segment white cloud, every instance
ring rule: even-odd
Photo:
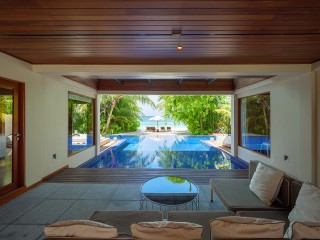
[[[163,111],[157,110],[159,109],[154,109],[150,106],[148,105],[144,105],[140,103],[138,103],[138,105],[142,110],[143,114],[146,116],[153,116],[158,115],[163,116]],[[148,95],[148,96],[155,104],[156,106],[159,102],[158,97],[160,96],[158,95]]]

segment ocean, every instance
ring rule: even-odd
[[[156,121],[148,120],[153,117],[155,116],[141,116],[142,120],[140,122],[140,128],[146,129],[144,128],[149,127],[157,127],[157,122],[158,122],[158,127],[169,127],[177,129],[177,128],[182,129],[187,129],[187,128],[184,124],[180,123],[181,124],[175,124],[173,120],[174,119],[168,119],[159,121]]]

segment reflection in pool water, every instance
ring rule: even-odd
[[[174,168],[209,169],[238,169],[247,168],[247,164],[239,159],[232,156],[210,145],[206,144],[206,141],[210,140],[210,136],[191,136],[169,135],[164,136],[154,134],[156,135],[134,136],[117,136],[119,140],[124,140],[122,143],[106,150],[96,157],[78,167],[95,168]]]

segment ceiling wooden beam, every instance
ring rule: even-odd
[[[114,79],[118,84],[123,85],[123,80],[115,79]]]
[[[144,80],[126,80],[122,79],[123,85],[116,84],[113,80],[100,80],[98,86],[97,90],[100,91],[125,92],[136,93],[140,93],[144,91],[151,92],[188,92],[192,91],[196,92],[200,92],[202,91],[207,92],[211,91],[212,93],[223,92],[234,92],[234,83],[233,79],[216,80],[216,81],[209,85],[207,85],[207,80],[190,80],[184,81],[184,85],[177,85],[177,80],[152,80],[152,85],[150,85]]]
[[[214,78],[210,78],[212,79],[208,79],[207,84],[208,85],[212,83],[218,79]]]

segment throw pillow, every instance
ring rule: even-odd
[[[118,236],[117,229],[112,226],[107,225],[102,223],[86,220],[71,220],[67,221],[63,221],[52,224],[45,227],[44,230],[45,234],[49,237],[72,237],[93,238],[113,238]]]
[[[297,221],[303,221],[320,222],[320,189],[308,182],[304,182],[306,183],[303,183],[299,193],[294,207],[290,213],[288,217],[288,218],[290,222]]]
[[[145,222],[135,223],[131,225],[132,236],[136,238],[148,240],[160,240],[158,239],[165,240],[200,240],[203,229],[203,226],[197,224],[185,222],[161,221],[157,221],[153,222]]]
[[[281,221],[259,218],[247,217],[231,216],[213,219],[210,223],[211,235],[211,240],[218,239],[232,239],[261,238],[283,238],[285,222]]]
[[[275,170],[261,163],[260,162],[257,166],[256,170],[254,173],[249,186],[251,191],[257,195],[265,204],[270,205],[271,205],[277,196],[279,192],[284,175],[284,172]]]

